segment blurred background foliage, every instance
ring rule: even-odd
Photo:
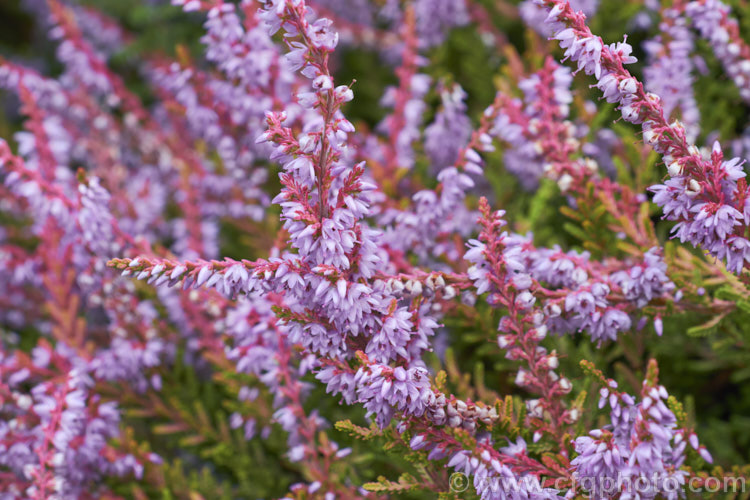
[[[562,356],[561,368],[580,388],[589,386],[577,361],[587,358],[631,392],[638,393],[648,358],[655,357],[659,362],[662,383],[685,405],[701,438],[720,465],[750,462],[750,307],[740,309],[711,328],[695,328],[711,319],[696,313],[664,318],[664,335],[658,338],[652,327],[620,337],[618,341],[596,349],[587,336],[551,338],[546,342]],[[194,491],[206,498],[249,498],[282,496],[290,485],[305,476],[284,458],[286,436],[276,427],[265,440],[245,441],[240,430],[226,429],[228,415],[237,408],[237,394],[221,379],[200,376],[186,365],[179,365],[165,375],[163,394],[172,399],[172,407],[183,409],[179,415],[144,413],[134,399],[127,420],[134,443],[147,442],[168,461],[161,468],[162,491],[139,491],[147,498],[181,498]],[[135,38],[110,60],[112,66],[147,104],[153,100],[139,73],[139,63],[144,54],[164,54],[175,58],[178,45],[186,48],[196,62],[201,60],[202,15],[188,15],[163,2],[139,2],[116,0],[92,0],[85,2],[116,18]],[[448,350],[433,356],[434,368],[448,370],[448,388],[458,396],[477,397],[466,382],[476,383],[485,393],[512,394],[515,364],[503,358],[494,342],[499,313],[478,300],[476,307],[463,306],[445,319]],[[435,79],[445,78],[460,83],[467,93],[470,115],[476,122],[499,86],[518,92],[513,86],[519,77],[506,53],[486,46],[473,26],[453,30],[446,44],[431,51],[425,71]],[[543,183],[536,193],[523,193],[515,177],[504,171],[500,151],[489,158],[486,173],[496,199],[494,207],[505,209],[515,230],[534,232],[536,243],[583,250],[583,242],[571,221],[558,208],[568,204],[554,184]],[[342,47],[335,65],[338,82],[355,81],[355,99],[347,108],[348,117],[361,126],[374,128],[387,112],[378,103],[385,87],[396,82],[392,67],[373,50]],[[708,74],[698,76],[695,87],[704,126],[699,143],[717,135],[724,140],[735,137],[748,126],[749,110],[704,43],[697,50],[707,63]],[[43,23],[29,15],[16,0],[1,0],[0,5],[0,55],[28,63],[49,75],[59,72],[52,44],[46,40]],[[409,470],[409,457],[397,449],[385,450],[386,437],[376,436],[366,443],[338,430],[329,431],[341,446],[353,446],[352,459],[335,471],[356,485],[377,480],[380,475],[395,479],[400,471]],[[626,2],[603,0],[590,26],[609,43],[621,40],[625,31],[640,62],[645,58],[640,44],[653,34],[653,29],[635,29],[634,17],[645,11],[638,1]],[[506,37],[528,72],[542,65],[546,51],[558,54],[546,40],[524,28],[519,19],[506,15],[510,9],[495,0],[479,0],[494,24]],[[612,105],[601,103],[594,121],[615,130],[633,149],[631,159],[653,163],[643,184],[658,182],[662,173],[653,156],[642,159],[637,128],[617,120],[618,114]],[[341,406],[317,384],[307,404],[334,422],[347,419],[366,426],[361,408]],[[225,256],[262,256],[264,243],[236,227],[223,227]],[[7,94],[0,96],[4,111],[0,116],[0,136],[8,138],[21,126],[17,102]],[[750,6],[745,0],[729,0],[747,39],[750,34]],[[581,73],[574,81],[579,101],[598,100],[598,90],[589,88],[591,80]],[[428,122],[440,104],[435,92],[428,97]],[[603,227],[598,235],[614,247],[616,238]],[[596,392],[585,401],[585,409],[596,412]],[[669,227],[659,221],[657,232],[666,239]],[[132,493],[121,485],[114,490],[128,498]],[[271,213],[266,224],[273,228],[278,219]],[[641,77],[642,62],[632,70]],[[718,284],[705,293],[718,293]]]

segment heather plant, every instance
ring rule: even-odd
[[[129,2],[70,0],[24,0],[0,5],[0,19],[12,21],[0,43],[0,419],[0,499],[351,499],[355,498],[610,499],[748,498],[750,468],[750,200],[744,163],[749,154],[750,54],[747,5],[713,0],[625,2],[569,0],[186,0]]]

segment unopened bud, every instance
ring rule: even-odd
[[[683,166],[678,162],[680,161],[675,160],[668,164],[667,168],[669,175],[673,177],[676,176],[682,175],[683,170]]]
[[[700,183],[694,179],[690,179],[687,185],[686,190],[686,195],[690,197],[694,197],[698,195],[702,190]]]

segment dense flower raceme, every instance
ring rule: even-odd
[[[629,122],[641,124],[646,142],[662,155],[670,177],[665,184],[652,187],[656,195],[654,201],[663,208],[665,218],[679,221],[674,230],[676,236],[708,251],[716,257],[726,261],[728,268],[738,273],[750,262],[750,242],[747,238],[745,174],[740,158],[725,161],[720,145],[716,142],[710,155],[706,155],[688,141],[685,128],[680,121],[667,122],[659,96],[646,92],[641,84],[623,67],[636,61],[631,55],[632,47],[625,42],[606,45],[585,26],[584,15],[573,11],[568,3],[550,1],[541,3],[550,9],[548,20],[554,28],[555,38],[565,50],[565,56],[576,62],[578,69],[596,77],[598,87],[608,101],[618,103],[624,119]]]
[[[477,177],[482,174],[483,160],[477,151],[488,152],[494,151],[493,141],[489,133],[498,115],[504,95],[498,93],[494,103],[483,112],[480,126],[471,132],[468,143],[459,150],[456,159],[452,164],[441,169],[437,176],[438,186],[435,190],[423,189],[414,194],[409,208],[405,210],[389,208],[383,211],[381,222],[388,225],[384,237],[385,243],[392,251],[403,252],[410,250],[426,260],[432,255],[436,256],[447,255],[454,261],[460,259],[461,250],[446,236],[457,233],[464,236],[469,233],[476,215],[466,208],[465,201],[467,194],[476,184],[470,173]]]
[[[688,140],[694,141],[699,131],[700,114],[692,89],[694,65],[693,60],[694,40],[686,21],[676,9],[666,9],[662,12],[661,33],[658,38],[650,41],[644,46],[652,61],[645,73],[646,88],[655,94],[661,96],[665,117],[669,118],[675,111],[679,111],[679,115],[685,127]]]
[[[550,154],[570,156],[578,144],[575,124],[568,121],[569,105],[572,100],[570,89],[572,78],[570,71],[549,60],[546,67],[541,71],[519,82],[519,86],[524,92],[523,102],[507,98],[502,109],[498,115],[491,133],[511,146],[504,152],[504,161],[507,169],[517,175],[522,185],[529,190],[535,188],[551,162]],[[544,132],[551,135],[552,141],[544,143]],[[566,151],[559,151],[560,144],[566,147]],[[569,181],[561,179],[561,188]],[[548,149],[553,143],[555,148],[545,150],[545,145]]]
[[[462,149],[469,142],[471,131],[471,122],[467,115],[465,102],[466,94],[459,85],[454,85],[450,88],[445,88],[440,91],[442,107],[431,124],[425,128],[425,139],[424,144],[425,150],[430,158],[432,167],[437,170],[453,165]]]
[[[413,145],[420,136],[420,127],[425,104],[423,100],[430,86],[430,80],[428,76],[417,72],[421,59],[417,53],[417,45],[419,40],[416,35],[416,22],[414,13],[410,8],[405,15],[403,32],[404,46],[401,58],[401,64],[398,69],[399,85],[388,89],[381,100],[381,105],[392,108],[393,112],[378,126],[389,139],[384,145],[383,161],[385,170],[392,173],[398,167],[412,168],[414,164]]]
[[[551,249],[536,249],[528,237],[504,233],[494,237],[503,243],[493,242],[502,254],[504,265],[510,271],[507,278],[518,293],[514,303],[523,309],[528,309],[536,303],[534,282],[549,284],[549,288],[540,289],[536,294],[540,296],[543,315],[536,318],[537,323],[545,325],[543,332],[565,333],[586,330],[594,341],[615,340],[619,332],[629,330],[633,322],[627,311],[636,311],[653,300],[666,296],[675,288],[665,273],[666,267],[655,248],[645,254],[642,262],[629,265],[618,262],[615,268],[608,269],[608,264],[591,262],[588,254],[566,253],[557,248]],[[464,257],[474,265],[468,269],[468,277],[473,281],[479,293],[493,290],[492,262],[488,258],[497,258],[497,253],[486,241],[469,240],[470,249]],[[567,291],[565,296],[558,297],[554,290],[560,286]],[[612,296],[621,296],[624,300],[615,303]],[[496,220],[494,224],[503,224],[503,220]],[[508,342],[501,338],[500,343]]]
[[[202,31],[203,60],[181,45],[175,58],[156,52],[130,62],[148,87],[148,107],[107,64],[133,36],[97,10],[50,0],[27,2],[54,44],[61,70],[55,79],[22,63],[0,59],[0,86],[17,100],[24,128],[14,135],[15,145],[0,144],[0,498],[147,498],[149,493],[179,497],[258,497],[264,474],[280,480],[262,493],[287,498],[357,498],[422,489],[429,494],[456,492],[458,475],[483,499],[680,498],[688,481],[721,478],[696,433],[699,423],[658,382],[655,360],[645,364],[645,344],[675,339],[665,327],[674,315],[711,314],[707,329],[730,323],[747,302],[743,270],[749,260],[747,191],[741,159],[726,160],[718,141],[710,152],[694,145],[705,136],[693,85],[701,76],[698,37],[705,39],[745,100],[750,54],[727,7],[717,1],[678,2],[662,10],[645,43],[644,85],[624,68],[637,62],[627,41],[607,45],[585,25],[599,2],[537,1],[489,6],[472,0],[359,1],[303,0],[172,0]],[[475,83],[443,73],[448,31],[474,21],[487,51],[504,60],[491,103],[476,117]],[[340,44],[350,51],[376,51],[393,77],[379,89],[382,112],[371,127],[352,118],[356,81],[337,81]],[[604,129],[586,88],[556,57],[547,35],[558,42],[577,70],[596,78],[594,93],[617,105],[626,122],[641,124],[645,146],[635,145],[620,123]],[[647,164],[648,146],[661,154],[670,178],[650,190],[679,239],[709,251],[707,259],[663,241],[644,190],[655,178],[632,158]],[[416,466],[397,480],[363,484],[359,466],[382,452],[383,442]],[[524,19],[533,56],[521,57],[489,13]],[[635,398],[579,356],[581,351],[615,358]],[[600,387],[599,410],[609,407],[609,421],[602,427],[579,374],[577,363]],[[571,237],[540,227],[558,201]],[[466,344],[478,353],[474,380],[462,374]],[[531,200],[531,216],[513,213],[521,200]],[[204,469],[203,479],[188,478],[182,467]],[[342,430],[374,447],[350,446]],[[375,423],[363,428],[341,416]],[[501,369],[489,379],[480,367]]]
[[[543,7],[531,0],[524,0],[519,7],[519,12],[526,24],[545,36],[550,35],[550,28],[545,22],[547,15]],[[599,0],[573,0],[570,4],[575,11],[582,11],[588,18],[595,14],[599,3]]]
[[[599,408],[609,405],[611,412],[611,425],[604,429],[592,430],[589,435],[577,438],[575,443],[576,451],[580,454],[571,463],[575,469],[575,473],[582,481],[582,487],[591,493],[592,498],[609,498],[622,491],[622,497],[654,498],[661,494],[666,498],[680,498],[687,474],[679,468],[685,461],[685,451],[688,444],[709,461],[713,460],[704,447],[700,446],[696,435],[687,429],[680,426],[674,413],[668,406],[668,392],[657,381],[658,374],[655,363],[651,363],[647,377],[643,383],[640,403],[628,394],[617,390],[618,384],[612,380],[604,380],[604,386],[600,390]]]
[[[737,21],[730,17],[730,8],[725,4],[717,0],[705,1],[696,0],[691,2],[681,3],[684,15],[689,18],[692,24],[699,32],[702,37],[710,43],[715,55],[724,67],[728,75],[733,81],[739,90],[742,97],[747,103],[750,99],[750,46],[741,38]]]
[[[61,498],[74,498],[93,497],[98,493],[90,486],[104,475],[142,475],[142,466],[134,456],[120,454],[107,443],[109,439],[119,434],[119,412],[115,403],[102,401],[99,395],[91,391],[94,384],[87,361],[70,352],[61,343],[55,351],[47,343],[35,347],[31,357],[3,353],[2,379],[0,390],[4,403],[2,409],[4,419],[0,431],[3,452],[0,462],[12,475],[3,479],[4,493],[11,498],[46,498],[57,495]]]

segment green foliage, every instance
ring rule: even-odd
[[[162,391],[139,394],[124,387],[118,399],[126,402],[126,425],[132,428],[135,439],[151,443],[153,451],[168,459],[160,466],[152,465],[157,471],[150,472],[161,476],[162,495],[174,494],[180,499],[197,493],[205,498],[250,498],[283,496],[290,484],[301,479],[301,471],[295,469],[283,456],[286,451],[285,434],[275,425],[271,426],[269,438],[246,440],[242,429],[229,429],[229,413],[238,408],[238,397],[232,388],[238,385],[225,380],[206,380],[195,372],[195,368],[181,362],[182,356],[178,354],[174,368],[162,381]],[[254,403],[242,409],[243,414],[257,417],[259,433],[262,425],[267,425],[270,415],[270,395],[265,392]],[[160,498],[156,491],[143,489],[148,498]],[[273,475],[268,475],[268,470],[276,470]]]
[[[387,480],[384,476],[379,476],[377,482],[372,482],[366,483],[363,487],[369,491],[383,493],[392,493],[396,494],[406,492],[418,490],[419,484],[415,478],[409,474],[405,473],[399,477],[397,482]]]

